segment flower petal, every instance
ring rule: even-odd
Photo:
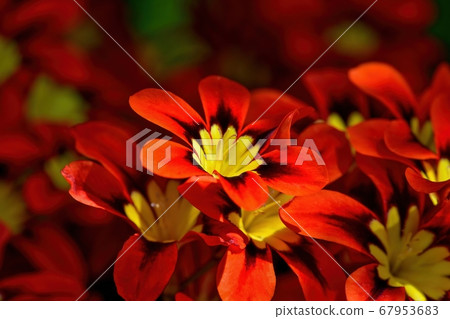
[[[231,125],[235,127],[238,133],[241,130],[245,120],[249,106],[250,100],[250,93],[246,88],[236,82],[227,79],[219,76],[209,76],[202,80],[199,85],[199,91],[205,113],[207,124],[209,128],[213,124],[219,124],[224,132]]]
[[[16,238],[13,242],[14,246],[18,248],[21,252],[37,269],[63,273],[71,276],[77,279],[81,282],[84,282],[86,278],[86,265],[82,262],[83,257],[76,244],[71,240],[70,236],[57,227],[51,224],[40,224],[35,226],[31,230],[32,236],[28,238],[21,236]]]
[[[359,154],[385,159],[390,159],[404,163],[410,166],[414,166],[414,162],[408,159],[398,155],[391,151],[386,145],[384,138],[385,131],[388,129],[391,121],[384,119],[372,119],[350,127],[347,130],[351,144]]]
[[[334,191],[322,190],[321,192],[306,196],[300,196],[295,198],[280,210],[280,217],[287,226],[300,234],[341,244],[348,247],[352,248],[365,254],[369,254],[367,250],[367,243],[374,238],[369,229],[369,223],[376,218],[375,214],[358,202],[351,198],[343,194]]]
[[[94,121],[74,126],[72,131],[76,141],[76,149],[82,154],[99,162],[117,178],[125,184],[132,184],[131,180],[141,174],[133,168],[126,167],[126,143],[128,139],[132,137],[132,134],[121,128],[106,122]]]
[[[128,197],[124,192],[120,183],[103,167],[91,161],[75,161],[66,166],[61,173],[71,186],[69,193],[76,200],[86,205],[103,209],[123,218],[127,220],[123,214],[123,204],[129,202]]]
[[[58,300],[73,301],[79,298],[86,288],[83,285],[73,277],[59,273],[44,271],[22,274],[9,277],[0,280],[0,290],[2,293],[2,300],[23,300],[27,301],[34,300],[46,301],[53,300]],[[86,294],[83,299],[86,299]]]
[[[306,300],[316,300],[320,301],[327,300],[341,300],[344,298],[343,293],[346,276],[342,270],[317,244],[306,238],[297,245],[291,246],[292,252],[284,252],[278,251],[277,253],[282,257],[297,276],[300,282]]]
[[[326,164],[326,168],[328,172],[328,178],[331,183],[346,173],[353,161],[350,145],[345,133],[338,130],[326,124],[319,123],[310,126],[299,135],[297,139],[300,145],[307,139],[312,139],[315,143],[323,159]]]
[[[167,178],[173,178],[177,179],[188,178],[192,176],[210,175],[199,167],[193,164],[192,150],[176,142],[160,139],[154,139],[145,144],[142,149],[141,156],[143,167],[155,174]]]
[[[404,177],[404,173],[407,166],[401,163],[357,154],[356,157],[356,162],[361,171],[368,176],[376,187],[381,197],[381,203],[383,206],[383,211],[386,212],[393,204],[400,208],[401,213],[406,212],[409,205],[419,202],[419,197],[409,187]]]
[[[420,101],[421,108],[420,109],[419,119],[422,121],[427,120],[431,108],[434,101],[436,97],[443,93],[446,93],[450,91],[450,67],[448,63],[444,62],[437,68],[433,75],[432,83],[425,91],[422,95]]]
[[[40,145],[30,136],[22,132],[2,132],[0,139],[0,160],[5,163],[9,165],[26,165],[31,163],[41,156]]]
[[[331,112],[336,112],[342,115],[345,121],[350,113],[356,110],[365,117],[369,117],[369,106],[366,96],[350,82],[347,72],[341,69],[329,68],[323,68],[325,69],[308,72],[303,79],[303,81],[311,94],[316,104],[322,119],[327,119]]]
[[[350,275],[352,276],[347,279],[346,286],[346,293],[348,301],[365,301],[374,299],[378,301],[404,301],[406,296],[404,288],[399,288],[389,287],[385,281],[379,279],[376,268],[378,264],[369,264],[358,269]]]
[[[317,116],[313,109],[301,101],[287,94],[282,95],[283,92],[275,89],[259,89],[251,92],[251,100],[250,105],[245,123],[246,125],[245,131],[250,132],[254,130],[259,131],[265,131],[276,128],[286,115],[293,111],[297,110],[302,114],[308,112],[309,115],[315,119]]]
[[[8,228],[4,224],[0,222],[0,268],[2,265],[4,255],[4,251],[5,247],[9,240],[11,236],[11,234]]]
[[[442,95],[435,99],[432,105],[430,115],[434,133],[435,137],[435,144],[440,156],[450,158],[450,131],[448,122],[450,117],[450,95],[446,94],[447,95]]]
[[[229,301],[233,300],[238,301],[270,300],[274,294],[276,281],[275,273],[273,268],[271,252],[269,248],[263,249],[256,248],[253,244],[248,244],[246,249],[237,253],[227,250],[226,254],[219,265],[217,276],[217,286],[220,297],[225,301]]]
[[[390,122],[384,134],[384,138],[386,145],[389,149],[391,151],[403,157],[414,159],[422,160],[431,159],[437,159],[438,156],[425,147],[421,145],[419,141],[414,137],[408,124],[408,123],[403,120],[396,120]]]
[[[262,155],[266,165],[262,165],[258,167],[257,171],[261,177],[268,186],[285,194],[297,196],[308,194],[319,191],[328,183],[328,176],[326,166],[323,161],[318,153],[309,148],[301,146],[288,146],[285,159],[283,153],[279,150],[274,150]]]
[[[130,105],[135,112],[147,120],[175,134],[189,144],[191,143],[191,139],[200,129],[204,127],[204,122],[198,113],[189,105],[183,100],[174,94],[158,89],[145,89],[131,96],[129,101]]]
[[[193,231],[187,234],[187,236],[196,237],[200,237],[206,245],[211,246],[226,246],[230,251],[235,252],[239,252],[243,250],[246,246],[249,240],[247,235],[246,235],[234,225],[227,221],[225,222],[219,222],[213,219],[205,219],[203,222],[202,233]],[[186,240],[189,237],[185,237]]]
[[[219,181],[227,195],[240,207],[248,211],[256,210],[266,202],[268,197],[268,188],[260,176],[253,172],[246,172],[236,177],[224,177],[219,175]]]
[[[407,168],[405,172],[406,179],[413,189],[419,192],[428,193],[438,192],[447,186],[450,186],[450,180],[446,181],[436,182],[431,181],[422,177],[418,172],[411,168]]]
[[[56,188],[48,175],[43,172],[36,172],[28,177],[23,186],[23,195],[29,210],[37,214],[45,214],[54,212],[61,208],[67,203],[68,198],[66,192],[61,192],[61,190]]]
[[[221,221],[225,221],[224,217],[229,213],[238,209],[235,205],[229,198],[225,192],[220,182],[212,176],[202,176],[198,177],[192,177],[178,187],[178,192],[184,196],[189,202],[203,213],[213,219]]]
[[[410,116],[414,110],[418,109],[417,102],[413,93],[409,85],[400,73],[388,64],[375,62],[366,63],[350,70],[349,73],[350,80],[363,91],[382,102],[396,117],[401,118]]]
[[[168,244],[154,243],[149,242],[142,238],[138,239],[139,235],[135,234],[126,241],[115,264],[114,273],[114,280],[116,284],[118,293],[126,300],[133,301],[154,300],[159,297],[172,275],[176,265],[177,259],[177,243],[172,243]]]

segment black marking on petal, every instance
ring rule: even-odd
[[[348,234],[352,234],[352,237],[360,243],[364,245],[368,250],[368,244],[371,243],[377,244],[381,244],[377,237],[370,231],[369,226],[370,223],[374,218],[368,215],[363,217],[359,215],[352,216],[352,218],[348,218],[341,216],[336,215],[331,212],[326,214],[320,214],[318,220],[326,220],[326,224],[332,225],[337,228],[344,229]]]
[[[318,267],[317,261],[310,249],[312,245],[316,245],[315,243],[311,243],[303,241],[299,244],[294,246],[290,246],[292,252],[286,255],[291,255],[298,259],[313,273],[315,278],[320,282],[321,286],[327,288],[328,284],[325,278]]]
[[[369,293],[372,297],[372,298],[376,300],[384,294],[387,289],[395,289],[397,288],[390,287],[387,282],[386,280],[382,280],[382,279],[378,277],[377,270],[378,269],[374,268],[375,275],[373,279],[374,279],[373,287]],[[369,300],[369,296],[368,295],[367,300]]]
[[[245,265],[247,269],[249,269],[255,265],[257,257],[267,261],[266,250],[270,248],[262,249],[260,249],[254,245],[254,244],[251,240],[247,245],[245,249],[246,250],[246,254]]]
[[[219,126],[222,130],[222,132],[225,132],[229,126],[234,126],[237,130],[238,126],[238,120],[234,117],[230,108],[226,107],[223,101],[221,101],[218,106],[217,109],[217,113],[211,117],[211,125],[214,124],[218,124]]]

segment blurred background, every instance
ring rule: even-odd
[[[69,127],[90,120],[103,120],[133,128],[136,132],[147,125],[130,110],[127,98],[138,90],[157,86],[88,16],[73,0],[0,0],[0,299],[76,299],[113,261],[131,231],[128,226],[102,211],[76,203],[67,193],[68,185],[60,174],[61,167],[78,158]],[[322,54],[373,1],[369,0],[163,0],[78,0],[79,4],[166,89],[175,93],[200,110],[196,87],[201,78],[213,74],[222,75],[237,81],[250,88],[271,87],[284,90]],[[446,0],[381,0],[318,61],[311,72],[330,68],[344,70],[366,61],[383,61],[391,64],[403,73],[416,92],[421,92],[429,81],[436,66],[449,58],[450,38],[450,2]],[[111,300],[120,299],[115,290],[112,274],[108,273],[92,288],[86,299]],[[301,81],[288,92],[308,102],[312,100]]]

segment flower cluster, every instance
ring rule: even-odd
[[[388,64],[368,63],[349,70],[340,93],[347,96],[359,95],[358,102],[340,105],[314,80],[343,75],[331,73],[321,76],[311,73],[307,80],[319,100],[332,100],[322,110],[330,115],[322,118],[316,110],[291,96],[284,95],[269,109],[271,101],[282,93],[271,90],[258,90],[251,93],[235,82],[216,76],[205,78],[199,85],[204,117],[176,95],[157,89],[146,89],[130,97],[130,105],[136,113],[177,137],[177,142],[153,139],[145,144],[140,154],[143,165],[156,176],[144,178],[141,173],[125,166],[124,142],[133,134],[106,123],[88,123],[74,127],[77,150],[90,159],[70,163],[62,172],[71,185],[70,194],[80,202],[106,210],[128,221],[137,231],[125,244],[115,266],[114,275],[119,294],[127,300],[153,299],[160,296],[199,299],[217,295],[223,300],[271,300],[284,276],[295,275],[286,285],[297,285],[306,300],[406,300],[443,299],[450,289],[449,232],[449,167],[450,131],[446,125],[449,109],[450,68],[444,64],[438,70],[430,87],[419,98],[414,95],[402,75]],[[196,260],[183,259],[183,252],[193,246],[203,246],[198,254],[207,254]],[[316,149],[297,143],[306,139],[315,140]],[[355,108],[345,119],[341,108]],[[168,150],[171,154],[170,160],[160,166]],[[193,268],[192,273],[182,275],[186,268]],[[383,116],[370,116],[378,110]]]

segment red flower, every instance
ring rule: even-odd
[[[158,175],[168,178],[191,178],[190,183],[199,176],[213,176],[232,200],[241,207],[250,210],[256,209],[267,200],[267,186],[290,195],[301,195],[320,190],[327,182],[326,169],[314,161],[303,162],[303,165],[294,165],[302,151],[302,146],[289,146],[287,156],[287,165],[281,164],[281,152],[269,144],[272,138],[289,138],[290,126],[297,111],[301,119],[306,120],[312,115],[310,108],[289,97],[282,97],[263,117],[259,119],[273,101],[271,92],[259,91],[252,95],[241,85],[221,77],[213,76],[200,81],[199,90],[206,118],[206,123],[196,111],[180,98],[157,89],[146,89],[130,97],[130,104],[139,115],[173,133],[182,140],[182,144],[170,141],[156,150],[151,159],[147,154],[147,150],[157,143],[162,143],[158,139],[152,141],[145,146],[142,152],[144,166]],[[172,159],[162,167],[157,167],[159,162],[165,158],[167,147],[171,148]],[[260,142],[259,138],[264,138],[268,141]],[[223,152],[222,156],[218,156],[220,148]]]
[[[413,300],[442,299],[450,289],[450,266],[449,217],[450,202],[446,201],[435,207],[424,202],[424,194],[418,194],[409,188],[403,174],[405,166],[394,162],[361,156],[357,156],[357,164],[372,180],[379,191],[381,198],[381,207],[374,206],[374,210],[370,209],[348,196],[335,191],[322,191],[312,195],[297,197],[280,211],[281,218],[291,229],[302,234],[344,245],[371,258],[366,264],[352,273],[346,284],[346,292],[348,300],[405,300],[405,293]]]
[[[181,242],[189,231],[199,228],[197,221],[199,211],[190,205],[185,199],[181,198],[177,190],[178,182],[170,181],[142,180],[147,176],[125,166],[125,154],[123,150],[125,143],[131,136],[126,130],[104,123],[92,122],[74,127],[77,151],[101,163],[86,160],[73,162],[64,168],[63,175],[71,185],[70,194],[77,200],[87,205],[103,209],[125,220],[137,232],[124,243],[115,263],[114,276],[119,294],[126,300],[153,300],[159,297],[169,281],[174,271],[177,260],[177,243]]]
[[[206,219],[202,232],[197,234],[209,245],[213,246],[220,245],[227,247],[226,253],[220,262],[217,274],[217,287],[220,297],[224,300],[269,300],[273,297],[278,276],[275,272],[273,259],[282,258],[297,277],[306,300],[332,300],[342,298],[339,288],[343,288],[344,277],[342,271],[322,249],[310,240],[299,236],[289,229],[281,222],[278,212],[280,206],[293,197],[271,190],[271,196],[265,204],[256,210],[250,211],[238,207],[227,198],[217,181],[212,177],[202,177],[194,186],[187,184],[180,186],[180,191],[204,213],[214,219]],[[196,193],[203,193],[203,201],[198,200]],[[188,185],[192,187],[190,192],[184,192]],[[222,222],[214,220],[219,218]]]
[[[436,72],[432,84],[420,97],[416,97],[401,74],[388,65],[379,63],[366,63],[350,71],[350,80],[362,90],[382,103],[391,113],[395,120],[381,119],[372,119],[348,129],[351,143],[358,153],[374,157],[394,160],[405,164],[409,166],[406,173],[408,180],[416,190],[432,194],[432,198],[436,205],[440,198],[446,198],[450,184],[449,166],[450,134],[446,120],[450,116],[448,104],[450,103],[450,97],[448,93],[450,89],[450,70],[447,64],[441,65]],[[417,160],[422,162],[413,162]]]

